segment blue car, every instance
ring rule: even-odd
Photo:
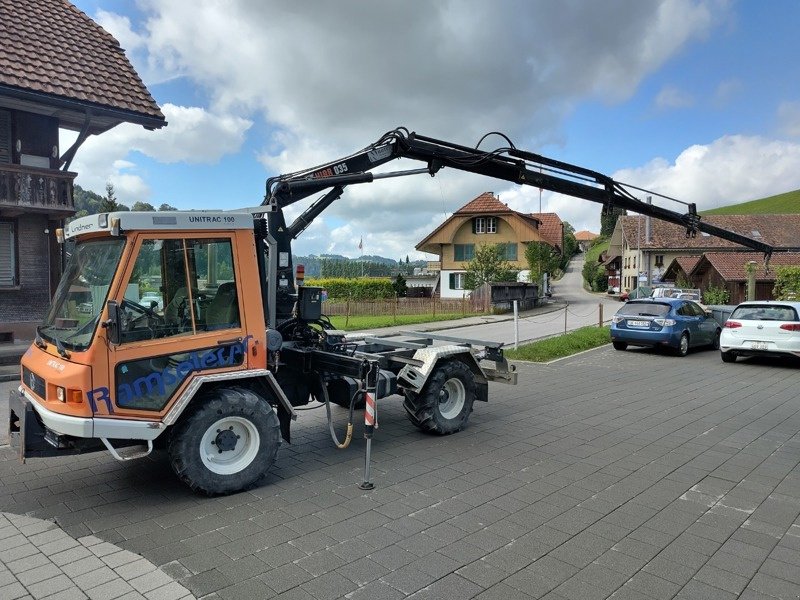
[[[686,356],[690,347],[703,346],[718,349],[721,329],[720,325],[702,306],[691,300],[671,298],[651,298],[629,301],[619,309],[612,319],[611,336],[613,347],[617,350],[625,350],[628,346],[665,347],[672,349],[680,356]]]

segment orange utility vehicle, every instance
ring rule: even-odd
[[[57,234],[67,245],[69,258],[46,319],[21,362],[21,382],[10,398],[10,439],[22,458],[107,450],[119,461],[148,455],[158,443],[167,448],[175,473],[193,489],[210,494],[231,493],[256,484],[274,462],[282,438],[288,441],[296,407],[317,400],[327,404],[332,437],[340,448],[350,443],[354,409],[366,403],[365,430],[368,437],[364,487],[369,487],[369,454],[375,399],[399,393],[410,420],[423,431],[447,435],[465,427],[475,400],[488,401],[488,381],[517,383],[499,345],[411,331],[398,338],[348,338],[321,314],[321,289],[296,285],[290,242],[349,185],[390,177],[435,172],[446,166],[521,184],[530,185],[684,224],[689,235],[702,230],[771,253],[768,245],[703,223],[691,204],[686,216],[639,201],[624,186],[598,173],[516,149],[509,140],[507,147],[484,151],[417,135],[400,127],[351,156],[315,168],[270,179],[263,205],[238,212],[119,212],[78,218]],[[331,422],[330,402],[349,408],[350,422],[344,443],[338,441]],[[424,169],[375,174],[368,171],[398,157],[426,162]],[[325,193],[288,226],[284,219],[284,207],[320,192]]]

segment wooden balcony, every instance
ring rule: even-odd
[[[0,210],[5,214],[20,214],[26,212],[35,212],[48,213],[54,218],[61,218],[74,214],[73,182],[78,173],[15,165],[0,165]]]
[[[441,269],[441,262],[439,261],[427,261],[427,265],[426,269],[429,271],[440,271]]]

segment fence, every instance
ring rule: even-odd
[[[425,298],[396,298],[398,299],[369,300],[326,301],[323,306],[323,313],[329,316],[372,316],[393,315],[454,314],[481,313],[486,311],[482,303],[472,302],[469,298],[459,299]]]

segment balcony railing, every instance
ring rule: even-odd
[[[441,262],[439,261],[427,261],[427,267],[426,267],[428,271],[440,271],[441,269]]]
[[[15,165],[0,165],[0,207],[18,207],[43,211],[69,213],[74,212],[73,183],[77,173]]]

